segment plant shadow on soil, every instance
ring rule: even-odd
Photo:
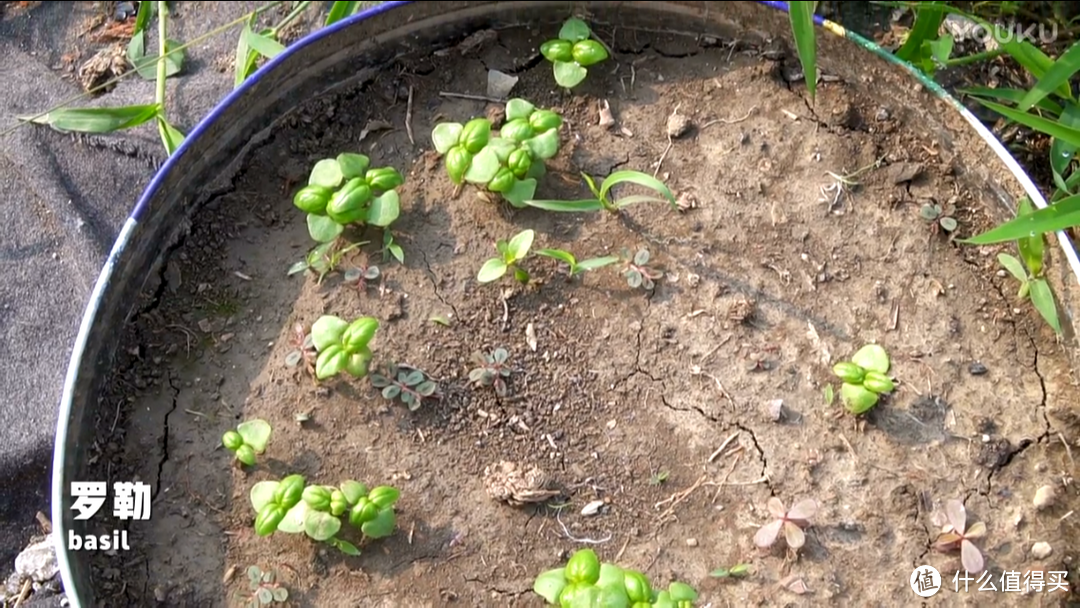
[[[573,97],[555,89],[549,63],[534,61],[542,36],[526,30],[505,30],[485,49],[406,58],[363,87],[305,104],[248,161],[233,190],[208,203],[159,278],[161,295],[129,325],[106,396],[119,413],[100,421],[96,471],[112,480],[140,479],[154,486],[153,520],[131,525],[133,553],[94,558],[94,580],[103,605],[225,606],[250,564],[277,570],[295,605],[539,605],[531,580],[589,542],[602,558],[645,571],[658,586],[675,579],[690,582],[714,605],[800,603],[838,596],[864,605],[887,604],[906,593],[914,565],[933,564],[949,579],[959,556],[928,552],[935,528],[931,515],[946,499],[962,498],[990,527],[984,547],[991,570],[1025,570],[1031,541],[1070,545],[1057,510],[1029,514],[1033,489],[1056,480],[1068,463],[1043,414],[1048,400],[1073,400],[1065,360],[1032,313],[1016,313],[989,254],[954,246],[919,220],[918,205],[929,199],[954,202],[964,234],[990,226],[977,190],[921,127],[901,122],[898,111],[844,83],[822,83],[812,111],[800,83],[784,79],[794,62],[772,62],[748,46],[620,29],[612,38],[616,58],[596,68]],[[620,216],[509,212],[464,193],[457,197],[428,141],[433,124],[484,115],[496,105],[442,96],[440,90],[482,95],[488,68],[519,72],[514,95],[564,113],[563,146],[539,192],[547,198],[581,198],[580,170],[602,177],[618,167],[652,172],[668,145],[667,120],[676,106],[696,125],[689,135],[673,140],[658,173],[693,209],[638,206]],[[374,244],[363,250],[383,270],[383,284],[359,293],[334,278],[285,277],[286,269],[311,247],[302,215],[290,202],[315,161],[346,151],[362,152],[406,175],[395,234],[406,255],[405,265],[383,262]],[[348,479],[400,487],[398,531],[351,558],[297,535],[254,536],[248,491],[255,482],[290,473],[332,485]],[[408,363],[438,380],[441,396],[414,413],[385,401],[365,382],[315,382],[285,364],[294,323],[312,324],[322,314],[377,317],[382,325],[372,344],[378,361]],[[667,272],[653,293],[632,290],[611,267],[569,284],[546,259],[527,262],[544,284],[501,297],[510,282],[479,286],[474,275],[499,240],[526,228],[537,230],[536,247],[568,248],[580,259],[642,248]],[[860,427],[821,397],[832,364],[871,340],[888,347],[901,388]],[[504,460],[543,467],[571,507],[509,507],[486,496],[484,468]],[[821,504],[800,559],[793,563],[781,546],[762,552],[751,541],[772,494],[788,505],[808,496]],[[268,451],[250,472],[231,468],[219,437],[241,420],[259,417],[275,427]],[[506,399],[468,383],[469,356],[505,346],[515,370]],[[848,173],[882,159],[885,166],[860,175],[861,186],[832,207],[826,172]],[[708,578],[709,571],[743,561],[754,564],[752,580],[730,585]],[[813,593],[800,598],[773,583],[800,576]],[[619,126],[597,127],[597,107],[608,98]],[[411,87],[413,144],[403,126]],[[783,399],[782,419],[770,419],[767,402]],[[584,503],[606,501],[598,515],[581,515]],[[394,126],[383,130],[360,134],[374,120]],[[968,373],[974,359],[990,370],[985,376]],[[1021,513],[1037,524],[1014,527]],[[527,345],[532,324],[538,347]]]

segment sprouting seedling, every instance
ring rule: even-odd
[[[632,170],[615,171],[605,178],[598,188],[595,180],[586,173],[581,175],[595,198],[571,201],[549,200],[526,200],[525,205],[553,212],[592,212],[604,210],[615,213],[628,206],[639,203],[652,202],[667,203],[674,209],[678,210],[677,200],[669,188],[661,181],[645,173]],[[633,184],[650,189],[658,193],[662,198],[646,195],[629,195],[612,201],[611,190],[619,184]]]
[[[384,261],[388,262],[391,258],[396,259],[399,263],[404,264],[404,253],[402,247],[396,242],[392,233],[389,229],[384,229],[383,234],[383,247],[382,251]]]
[[[584,272],[597,269],[619,262],[620,258],[616,256],[608,256],[588,259],[578,262],[573,254],[564,250],[548,248],[535,251],[535,254],[557,260],[565,263],[569,266],[567,278],[570,279]]]
[[[249,583],[250,595],[245,598],[246,605],[252,608],[257,608],[277,603],[285,603],[289,596],[288,589],[277,580],[276,571],[263,571],[258,566],[252,565],[246,570]]]
[[[310,269],[317,274],[317,284],[321,284],[325,277],[337,269],[345,255],[356,248],[369,243],[365,241],[351,244],[341,248],[337,239],[317,246],[306,255],[304,259],[292,265],[287,272],[290,276]]]
[[[999,253],[998,258],[999,263],[1015,278],[1021,283],[1017,296],[1019,300],[1030,299],[1032,304],[1051,328],[1057,333],[1061,333],[1060,319],[1058,315],[1056,301],[1052,290],[1045,278],[1029,274],[1023,263],[1015,257],[1006,253]]]
[[[508,391],[505,379],[511,376],[512,371],[507,364],[509,353],[505,348],[499,347],[489,354],[477,353],[472,358],[480,366],[469,371],[469,381],[484,386],[492,386],[498,396],[505,397]]]
[[[291,344],[294,349],[287,354],[285,362],[287,367],[295,367],[303,361],[308,372],[314,375],[315,371],[315,364],[317,353],[310,332],[306,331],[304,325],[298,322],[294,325],[292,335]]]
[[[368,282],[378,279],[381,275],[380,269],[376,266],[365,263],[361,263],[345,272],[344,280],[357,289],[357,291],[363,293],[368,286]]]
[[[380,389],[382,397],[391,401],[398,399],[412,411],[419,409],[424,398],[433,396],[437,390],[437,384],[428,378],[422,370],[392,363],[387,366],[385,373],[372,373],[369,377],[373,387]]]
[[[803,529],[810,525],[810,520],[817,511],[818,505],[813,499],[805,499],[795,503],[791,510],[786,510],[781,500],[774,496],[768,500],[767,507],[771,515],[777,519],[761,527],[755,535],[754,542],[759,548],[767,548],[774,545],[782,529],[789,548],[797,550],[805,544],[805,536]]]
[[[351,323],[333,315],[324,315],[313,324],[311,334],[313,343],[317,351],[315,367],[317,380],[324,380],[345,371],[357,379],[367,375],[368,369],[372,356],[369,343],[379,328],[378,320],[371,317],[360,317]]]
[[[958,224],[956,219],[952,217],[952,210],[947,208],[945,210],[939,203],[925,203],[920,209],[920,215],[923,219],[931,224],[933,233],[937,233],[940,230],[950,233],[956,230]]]
[[[735,578],[743,578],[751,574],[752,572],[750,564],[740,563],[728,568],[718,568],[710,573],[709,576],[722,579]]]
[[[297,192],[293,200],[295,206],[306,213],[309,233],[312,239],[320,243],[332,242],[342,234],[346,226],[356,224],[376,226],[386,229],[400,216],[400,200],[396,188],[404,184],[404,177],[393,167],[371,168],[370,160],[365,154],[343,153],[334,158],[322,159],[313,166],[307,185]]]
[[[272,433],[272,427],[267,421],[260,419],[253,419],[239,424],[235,430],[227,431],[222,438],[222,444],[235,454],[235,459],[245,465],[254,466],[257,455],[264,453]]]
[[[628,250],[623,250],[622,256],[623,266],[622,274],[631,288],[635,289],[639,287],[648,290],[653,289],[655,281],[663,277],[662,271],[647,266],[651,256],[647,249],[641,249],[631,256]]]
[[[593,34],[587,23],[579,18],[569,18],[561,27],[558,38],[549,40],[541,45],[541,54],[553,64],[553,74],[558,85],[567,89],[572,89],[585,80],[588,72],[587,68],[606,60],[609,56],[606,48],[595,40],[590,39]]]
[[[966,572],[975,573],[982,572],[984,565],[984,558],[980,551],[972,541],[986,536],[986,525],[982,522],[973,523],[968,529],[966,522],[966,508],[962,502],[952,498],[945,503],[945,514],[947,521],[941,533],[934,543],[935,549],[943,552],[952,551],[959,547],[961,552],[961,562]]]
[[[518,265],[527,257],[535,236],[534,230],[527,229],[515,235],[510,241],[499,241],[494,245],[500,255],[487,260],[478,272],[477,281],[481,283],[487,283],[497,280],[506,274],[508,269],[513,269],[515,279],[524,284],[528,284],[530,277],[529,273]]]

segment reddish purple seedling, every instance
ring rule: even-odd
[[[794,504],[791,510],[786,510],[780,499],[772,496],[767,503],[768,510],[776,519],[760,528],[754,538],[755,544],[761,548],[771,547],[776,541],[782,529],[788,546],[792,549],[800,549],[805,543],[805,535],[802,529],[810,526],[810,520],[817,511],[818,505],[813,499],[804,499]]]
[[[961,553],[961,561],[965,570],[970,573],[977,573],[982,571],[984,567],[984,559],[980,551],[975,545],[973,540],[984,537],[986,533],[986,525],[982,522],[973,523],[968,529],[966,523],[966,509],[961,501],[953,499],[946,502],[945,513],[948,522],[943,528],[942,532],[934,542],[934,548],[939,551],[946,552],[956,550],[959,546]]]

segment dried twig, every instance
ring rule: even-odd
[[[577,538],[572,535],[566,526],[561,520],[561,509],[556,512],[556,520],[563,530],[566,539],[576,542],[587,544],[599,545],[610,541],[612,537],[611,533],[608,533],[607,537],[602,539]]]
[[[757,106],[753,106],[744,116],[736,119],[715,119],[707,122],[700,127],[701,130],[716,124],[735,124],[747,120],[754,112],[757,108]]]
[[[661,521],[673,513],[675,507],[687,498],[705,483],[707,476],[703,475],[690,487],[680,492],[674,494],[669,498],[654,505],[654,508],[658,508],[662,505],[669,502],[672,504],[658,517]]]
[[[712,453],[706,462],[710,463],[714,462],[734,439],[738,436],[741,431],[736,431],[726,438],[719,448]]]
[[[415,145],[414,137],[411,122],[412,122],[413,112],[414,86],[410,85],[408,93],[405,122],[405,126],[408,137],[411,144]]]
[[[503,100],[486,96],[439,91],[440,97],[463,99],[477,101],[482,101],[499,104],[505,103],[505,100]]]

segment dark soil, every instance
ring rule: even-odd
[[[777,63],[751,48],[619,29],[613,39],[617,58],[597,67],[572,97],[554,89],[550,64],[535,61],[540,32],[504,31],[478,51],[404,59],[367,86],[305,104],[250,159],[231,192],[214,199],[198,217],[127,332],[110,393],[95,467],[111,480],[143,479],[155,487],[153,520],[131,526],[133,552],[97,558],[94,572],[102,606],[219,606],[245,588],[248,565],[277,570],[298,606],[540,605],[531,580],[587,543],[605,559],[645,571],[658,585],[681,579],[700,589],[704,605],[810,605],[833,599],[855,605],[896,605],[916,599],[907,582],[915,565],[931,564],[943,572],[950,602],[970,602],[990,592],[952,592],[959,555],[930,552],[940,505],[955,497],[989,528],[982,546],[990,571],[1061,570],[1079,543],[1068,523],[1071,459],[1044,413],[1052,403],[1076,403],[1067,362],[1034,311],[1014,305],[1015,285],[996,269],[996,249],[959,248],[920,219],[919,206],[930,199],[955,205],[962,236],[991,225],[981,191],[920,124],[906,124],[891,100],[867,98],[858,83],[824,82],[811,110],[801,82],[787,83],[794,62]],[[617,168],[657,171],[688,207],[638,206],[617,217],[511,212],[453,189],[429,144],[432,125],[486,114],[499,105],[441,96],[439,91],[483,95],[487,69],[520,70],[515,95],[564,113],[563,149],[541,187],[545,198],[582,198],[579,170],[602,177]],[[374,231],[365,256],[383,270],[383,280],[360,293],[332,275],[320,287],[313,276],[286,278],[286,269],[311,247],[303,216],[290,201],[315,161],[345,151],[361,152],[404,173],[403,215],[393,229],[406,254],[405,265],[383,261]],[[349,478],[401,488],[397,533],[350,557],[297,535],[254,536],[248,491],[255,482],[292,473],[331,485]],[[384,400],[365,382],[330,381],[318,386],[299,369],[286,367],[294,323],[309,325],[322,315],[375,316],[383,323],[373,343],[377,361],[408,363],[438,379],[441,395],[414,413]],[[583,258],[646,248],[666,274],[652,293],[633,289],[610,267],[568,284],[549,261],[533,258],[527,265],[543,284],[525,289],[504,282],[482,286],[473,278],[494,244],[525,228],[537,230],[536,247],[561,247]],[[822,398],[832,364],[873,340],[889,349],[901,388],[860,422]],[[514,508],[486,494],[485,468],[505,460],[544,469],[563,496],[544,505]],[[798,559],[782,547],[759,551],[752,540],[773,494],[787,505],[811,497],[821,504]],[[253,471],[241,472],[219,444],[222,433],[249,418],[265,418],[275,427],[269,448]],[[508,398],[467,382],[472,353],[506,347],[514,370]],[[756,574],[734,585],[708,577],[710,570],[750,561]],[[859,186],[840,198],[822,188],[881,159],[883,165],[858,175]],[[1068,497],[1039,513],[1031,506],[1036,487],[1049,484]],[[676,108],[694,124],[688,135],[669,141],[666,125]],[[596,125],[601,100],[608,99],[618,123],[613,130]],[[1053,545],[1052,557],[1037,562],[1028,553],[1037,540]],[[404,127],[410,87],[414,145]],[[598,515],[581,515],[585,503],[605,500]],[[799,598],[789,589],[800,577],[811,593]],[[783,399],[782,417],[772,420],[768,403]],[[393,129],[361,133],[381,121]]]

